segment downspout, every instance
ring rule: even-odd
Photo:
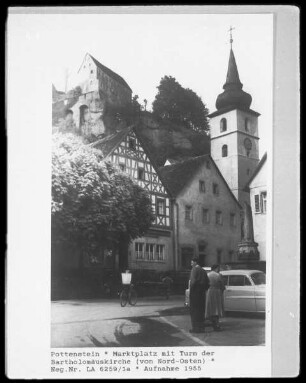
[[[173,220],[173,225],[174,229],[173,236],[173,262],[174,270],[177,271],[178,269],[178,238],[179,232],[178,228],[179,224],[179,216],[178,218],[179,210],[178,203],[177,203],[174,198],[172,201],[173,211],[174,209]]]

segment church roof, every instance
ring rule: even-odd
[[[224,92],[218,95],[216,102],[216,107],[218,111],[227,108],[233,108],[249,109],[252,101],[251,95],[247,93],[242,90],[243,85],[240,80],[237,66],[233,50],[231,47],[230,52],[226,81],[223,86]]]
[[[124,86],[131,91],[133,91],[132,90],[124,79],[119,75],[107,67],[102,64],[90,54],[88,54],[92,59],[96,65],[98,67],[105,73],[119,83]]]
[[[159,173],[163,182],[167,187],[173,197],[177,197],[183,190],[192,180],[197,173],[201,166],[208,160],[215,166],[217,172],[223,181],[230,194],[237,204],[241,208],[240,204],[232,192],[217,166],[210,155],[206,153],[206,155],[199,156],[191,158],[173,165],[169,165],[159,168]]]
[[[265,152],[265,153],[258,164],[254,171],[254,172],[244,188],[245,191],[249,191],[249,186],[250,184],[254,179],[259,172],[266,161],[267,157],[267,152]]]

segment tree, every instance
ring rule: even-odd
[[[118,170],[113,164],[102,161],[100,151],[84,144],[80,138],[71,134],[65,135],[58,133],[53,135],[52,170],[52,242],[53,246],[62,245],[79,248],[79,264],[82,269],[84,254],[93,252],[101,246],[105,246],[110,243],[120,244],[120,249],[123,245],[127,245],[131,240],[143,235],[149,228],[153,220],[150,197],[143,189],[133,182],[131,178]],[[127,252],[119,254],[119,265],[123,269],[127,267]]]
[[[163,76],[158,87],[158,92],[152,105],[153,109],[153,113],[165,120],[168,120],[176,124],[180,124],[189,129],[203,134],[208,133],[209,129],[208,119],[207,121],[208,110],[200,97],[195,92],[188,88],[184,88],[178,83],[174,77],[168,76]]]

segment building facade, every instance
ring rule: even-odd
[[[174,236],[176,263],[178,270],[190,269],[190,263],[193,256],[198,256],[201,264],[205,266],[210,266],[215,263],[224,263],[236,261],[237,245],[241,237],[241,226],[240,213],[241,207],[226,183],[214,161],[209,155],[205,155],[160,168],[161,177],[172,194]]]

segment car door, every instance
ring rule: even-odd
[[[240,274],[233,274],[228,277],[228,284],[224,293],[224,305],[225,311],[241,311],[252,312],[256,311],[255,295],[255,291],[254,287],[249,279],[246,275]]]

